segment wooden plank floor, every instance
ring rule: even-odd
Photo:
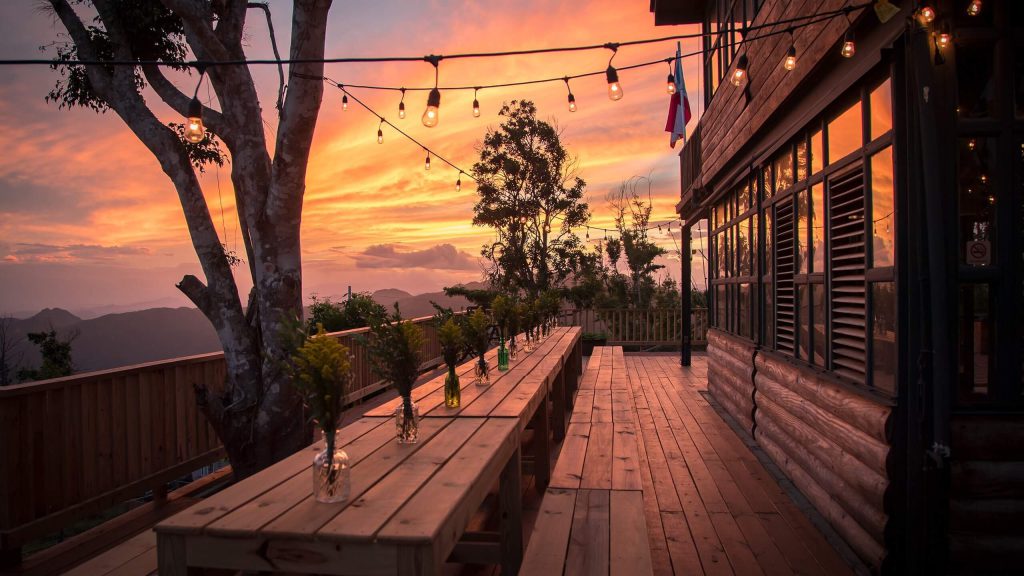
[[[631,410],[638,426],[645,515],[655,574],[852,574],[849,567],[737,435],[700,393],[706,389],[707,356],[694,355],[692,367],[681,368],[675,355],[625,356],[632,399]]]

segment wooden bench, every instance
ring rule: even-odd
[[[644,508],[636,425],[622,347],[595,347],[577,392],[567,434],[543,499],[524,559],[521,574],[583,574],[640,575],[653,573]]]

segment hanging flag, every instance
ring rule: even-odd
[[[685,142],[685,132],[686,126],[691,118],[691,112],[685,85],[685,81],[682,70],[681,61],[681,43],[677,43],[677,50],[674,74],[676,86],[676,92],[671,96],[669,111],[665,131],[670,133],[670,145],[673,149],[676,142],[681,139]]]

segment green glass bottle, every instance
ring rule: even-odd
[[[507,371],[509,368],[509,352],[503,337],[500,341],[500,344],[498,352],[498,367],[499,371]]]
[[[445,405],[449,408],[456,408],[460,407],[461,393],[459,378],[454,366],[449,366],[448,373],[445,379],[444,393],[445,397]]]

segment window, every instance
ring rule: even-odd
[[[836,118],[829,122],[827,129],[827,136],[828,146],[827,157],[829,164],[834,163],[846,157],[863,145],[863,123],[861,105],[860,100],[839,114]]]
[[[744,179],[716,203],[713,210],[716,225],[711,232],[711,243],[718,248],[715,253],[717,274],[712,280],[716,302],[715,326],[750,339],[755,338],[756,318],[756,274],[759,269],[757,243],[757,220],[755,207],[757,203],[759,178],[755,175]]]
[[[896,291],[894,282],[877,282],[872,285],[872,381],[874,387],[892,394],[896,393],[897,342],[896,337],[897,318],[896,311]]]
[[[990,266],[996,249],[995,236],[996,202],[995,164],[996,142],[994,138],[974,137],[960,138],[958,146],[958,191],[959,203],[960,253],[961,261],[972,267]]]
[[[958,299],[959,323],[959,357],[958,368],[961,397],[969,398],[974,395],[984,395],[988,393],[990,373],[994,358],[991,352],[992,344],[992,319],[990,315],[990,292],[987,284],[961,284]]]
[[[892,129],[892,100],[890,80],[886,79],[883,83],[871,91],[869,104],[870,108],[870,139],[876,139]]]
[[[895,252],[895,198],[893,180],[893,168],[892,147],[890,146],[872,156],[871,162],[872,234],[872,263],[875,268],[894,266]]]

